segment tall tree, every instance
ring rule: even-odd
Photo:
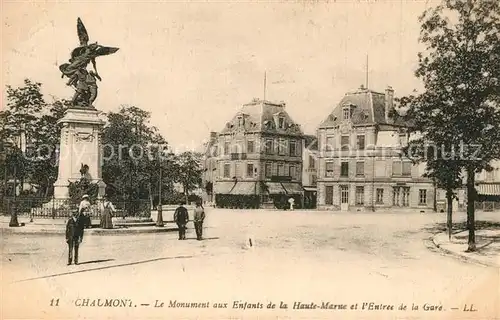
[[[463,187],[463,183],[461,161],[452,153],[452,146],[444,144],[437,148],[430,141],[426,141],[421,138],[411,140],[410,144],[403,149],[404,154],[415,163],[420,163],[425,162],[425,172],[423,176],[432,179],[436,187],[446,191],[447,210],[447,227],[449,239],[451,240],[452,228],[453,200],[458,199],[456,191]],[[409,129],[415,134],[413,126]],[[403,99],[406,104],[410,100]],[[406,119],[410,121],[411,119]]]
[[[103,169],[103,180],[119,194],[126,197],[131,201],[138,199],[150,198],[157,193],[159,165],[158,158],[159,150],[165,149],[168,145],[164,138],[159,134],[158,129],[150,125],[150,113],[134,106],[122,106],[118,112],[112,112],[107,114],[107,123],[103,131],[104,158]],[[164,191],[170,188],[168,179],[163,179],[162,184]],[[162,167],[168,172],[169,160],[161,163]]]
[[[69,105],[69,101],[63,100],[56,100],[52,103],[47,105],[43,113],[34,124],[37,133],[30,142],[30,148],[28,156],[31,161],[29,175],[32,182],[40,185],[40,195],[48,196],[53,183],[57,180],[59,154],[60,136],[61,127],[57,123],[64,115],[65,111]]]
[[[19,136],[23,132],[30,139],[36,135],[36,129],[33,125],[38,119],[42,111],[46,105],[43,95],[41,92],[41,83],[35,82],[29,79],[24,79],[24,85],[16,88],[15,88],[7,84],[7,106],[9,113],[8,113],[6,129],[11,136]]]
[[[60,135],[60,128],[56,123],[64,114],[69,102],[56,100],[51,103],[46,102],[41,92],[42,84],[26,78],[22,86],[15,88],[8,85],[6,89],[7,97],[7,108],[0,113],[0,117],[2,124],[0,128],[0,134],[2,141],[8,141],[19,146],[19,137],[22,137],[23,154],[16,157],[17,175],[21,180],[28,179],[32,183],[40,185],[40,195],[46,195],[56,178],[57,172],[57,160]]]
[[[423,81],[425,90],[411,100],[408,116],[414,119],[416,128],[422,133],[422,138],[426,141],[432,141],[437,147],[446,146],[445,150],[454,154],[455,162],[453,166],[446,162],[442,162],[435,168],[446,177],[446,171],[456,165],[462,167],[466,175],[467,201],[467,215],[469,235],[468,242],[468,251],[476,250],[475,235],[475,220],[474,203],[477,197],[475,187],[475,174],[483,170],[491,170],[490,161],[500,158],[500,112],[498,107],[500,100],[500,3],[496,0],[444,0],[441,5],[427,10],[420,16],[421,28],[420,42],[425,46],[425,51],[419,54],[419,64],[415,75]]]
[[[22,151],[25,151],[26,143],[35,137],[37,133],[34,123],[38,121],[41,112],[46,105],[41,89],[41,83],[35,82],[29,79],[24,79],[24,85],[16,88],[9,85],[6,86],[7,109],[5,130],[4,135],[13,142],[18,147],[22,147]],[[21,156],[16,156],[17,174],[22,182],[20,184],[22,192],[25,177],[29,171],[29,163],[25,157]]]
[[[188,201],[189,193],[197,188],[201,187],[203,170],[201,164],[202,154],[194,152],[186,151],[177,156],[177,182],[181,183],[183,187],[185,198],[186,204]]]

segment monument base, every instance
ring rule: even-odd
[[[69,199],[69,189],[70,181],[77,181],[83,176],[87,177],[92,183],[97,183],[99,187],[98,198],[104,195],[106,186],[102,179],[102,171],[101,173],[102,159],[101,132],[104,122],[99,117],[99,111],[93,108],[70,108],[66,110],[64,117],[58,123],[62,125],[61,132],[61,140],[60,145],[58,178],[54,185],[54,194],[55,198]]]
[[[66,182],[57,180],[54,184],[54,198],[59,199],[65,199],[69,198],[69,183],[67,180]]]
[[[73,179],[65,182],[57,180],[54,184],[54,198],[59,199],[68,199],[69,197],[69,188],[70,182],[74,182],[78,181],[75,179]],[[100,179],[91,180],[92,185],[93,184],[97,184],[98,186],[98,199],[101,199],[105,194],[106,185],[104,181]]]

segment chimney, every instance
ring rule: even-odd
[[[212,140],[217,138],[217,132],[210,132],[210,139]]]
[[[385,91],[385,119],[386,123],[389,123],[390,118],[390,114],[394,108],[394,91],[392,87],[388,86]]]

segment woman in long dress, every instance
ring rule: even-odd
[[[112,219],[113,215],[116,210],[114,206],[110,200],[105,196],[104,196],[102,205],[101,210],[102,214],[101,215],[101,228],[106,229],[112,229],[113,227]]]

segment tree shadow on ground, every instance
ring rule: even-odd
[[[494,243],[494,241],[490,241],[488,242],[483,245],[477,247],[477,250],[483,250],[489,246],[493,243]]]
[[[217,240],[220,238],[218,237],[211,237],[209,238],[202,238],[202,241],[207,240]],[[197,240],[197,238],[195,237],[187,237],[186,240]]]
[[[475,223],[475,230],[500,230],[500,222],[478,220]],[[425,227],[423,230],[432,233],[436,233],[443,232],[447,230],[446,223],[437,223]],[[452,224],[452,229],[454,233],[458,232],[467,231],[467,224],[464,220],[464,222],[457,222]]]

